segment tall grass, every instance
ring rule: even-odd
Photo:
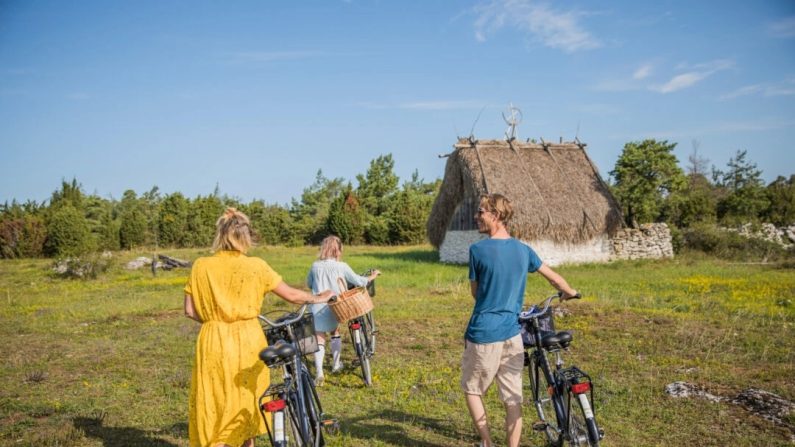
[[[790,445],[791,432],[729,403],[669,398],[664,392],[665,385],[680,379],[701,385],[714,394],[730,397],[749,387],[761,388],[795,400],[795,305],[795,274],[770,266],[733,264],[690,254],[673,260],[625,262],[565,267],[558,270],[586,296],[582,301],[566,304],[572,315],[557,320],[558,329],[571,329],[576,337],[566,361],[591,373],[596,384],[597,414],[607,433],[605,445],[623,446],[718,445]],[[141,253],[118,253],[110,271],[93,281],[63,280],[52,275],[45,260],[5,260],[0,267],[0,446],[187,446],[187,396],[197,324],[181,316],[182,290],[188,270],[164,272],[126,271],[120,266]],[[326,411],[341,420],[341,433],[327,438],[331,446],[472,446],[476,440],[458,384],[463,333],[472,305],[465,266],[440,265],[429,246],[393,248],[348,247],[345,258],[357,272],[375,266],[384,272],[377,282],[376,315],[380,330],[372,388],[365,388],[352,365],[351,345],[345,344],[343,359],[349,367],[341,374],[328,376],[320,394]],[[292,285],[301,286],[316,252],[314,248],[263,247],[251,253],[267,260]],[[503,411],[493,391],[485,399],[493,432],[500,439]],[[537,302],[552,291],[539,275],[529,276],[526,302]],[[526,408],[522,446],[542,446],[544,439],[530,428],[535,416]],[[280,300],[268,295],[263,310],[290,308]],[[172,255],[190,259],[206,254],[203,250],[175,250]]]

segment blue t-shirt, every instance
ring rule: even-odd
[[[533,249],[516,239],[486,239],[469,246],[469,280],[477,281],[476,302],[465,335],[466,340],[476,343],[491,343],[510,339],[520,332],[518,317],[521,310],[528,273],[537,271],[543,263]]]

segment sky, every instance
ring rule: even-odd
[[[551,141],[580,139],[606,180],[626,142],[653,138],[678,144],[674,152],[685,169],[693,152],[721,170],[740,149],[762,170],[765,182],[795,172],[795,0],[707,1],[544,1],[522,0],[460,1],[176,1],[158,0],[120,1],[0,0],[0,201],[46,201],[64,180],[76,179],[87,193],[118,200],[128,188],[140,194],[157,185],[162,194],[180,192],[191,197],[219,192],[241,200],[285,204],[312,184],[319,169],[327,177],[355,181],[379,155],[393,154],[396,174],[405,182],[415,171],[427,181],[443,177],[445,158],[458,138],[503,139],[508,127],[502,116],[512,104],[522,112],[517,137]]]

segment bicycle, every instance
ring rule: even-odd
[[[570,331],[556,331],[550,303],[556,297],[563,301],[562,295],[559,293],[549,297],[542,303],[532,306],[520,314],[519,320],[522,327],[522,336],[525,348],[525,362],[530,380],[531,399],[541,421],[533,423],[533,430],[545,432],[549,446],[560,447],[566,442],[573,447],[597,447],[604,436],[604,432],[597,424],[593,408],[593,399],[594,387],[590,376],[575,366],[565,368],[560,351],[566,351],[572,342],[573,337]],[[554,371],[549,360],[554,357]],[[569,299],[580,299],[579,294]]]
[[[283,379],[282,383],[272,383],[260,397],[258,402],[261,415],[265,421],[269,439],[273,447],[282,447],[305,446],[320,447],[325,445],[324,430],[331,435],[339,429],[337,421],[326,417],[323,412],[319,397],[303,356],[318,351],[312,313],[306,313],[307,305],[303,305],[297,312],[288,313],[272,321],[262,314],[258,318],[268,325],[263,328],[270,345],[259,353],[259,358],[271,369],[282,367]],[[266,413],[270,413],[273,421],[270,425]]]
[[[375,353],[376,336],[378,332],[372,310],[365,314],[352,319],[348,321],[348,327],[352,343],[360,366],[362,371],[362,377],[365,384],[368,387],[372,386],[372,374],[370,360]],[[375,296],[375,281],[373,278],[366,286],[370,298]],[[369,276],[373,270],[369,270],[361,276]]]

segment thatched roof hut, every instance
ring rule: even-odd
[[[526,241],[546,240],[556,244],[581,244],[600,236],[608,237],[621,227],[622,219],[620,208],[585,151],[585,145],[578,142],[542,143],[494,140],[477,141],[459,138],[453,152],[448,155],[443,182],[427,223],[427,228],[430,241],[436,248],[440,247],[449,231],[471,231],[477,229],[473,217],[478,205],[478,197],[484,193],[501,193],[512,201],[515,213],[509,227],[513,236]]]

